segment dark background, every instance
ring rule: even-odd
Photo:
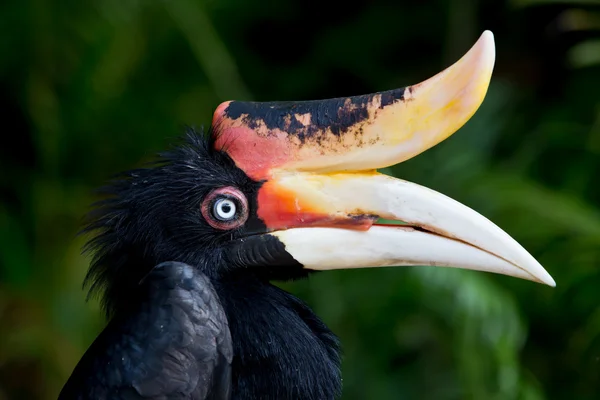
[[[305,299],[340,337],[344,346],[344,399],[600,399],[600,6],[597,1],[506,0],[369,1],[119,0],[74,1],[6,0],[0,2],[0,105],[2,137],[0,157],[0,399],[53,399],[104,322],[95,299],[87,303],[81,285],[89,259],[79,254],[84,238],[75,236],[96,187],[118,171],[138,165],[179,137],[185,125],[209,125],[213,110],[223,100],[300,100],[361,94],[418,83],[454,62],[473,44],[484,29],[493,30],[497,45],[497,63],[488,96],[475,117],[449,140],[388,172],[445,193],[486,215],[523,244],[557,280],[556,289],[503,276],[450,269],[415,267],[330,272],[283,286]]]

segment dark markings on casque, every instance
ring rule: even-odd
[[[404,99],[405,88],[392,90],[359,96],[297,102],[246,102],[232,101],[224,112],[225,116],[234,120],[242,117],[242,121],[251,129],[256,129],[264,124],[269,130],[278,129],[290,135],[295,136],[303,143],[308,140],[315,140],[320,142],[329,127],[334,136],[341,136],[356,124],[366,120],[369,116],[369,106],[377,95],[381,96],[380,109]],[[302,116],[310,114],[310,124],[306,126],[295,116]],[[359,129],[356,133],[360,135],[363,129]]]

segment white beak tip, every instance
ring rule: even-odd
[[[485,30],[481,35],[476,44],[476,46],[481,46],[490,49],[493,53],[495,50],[495,41],[494,34],[489,30]]]
[[[487,65],[489,69],[493,68],[495,60],[495,41],[494,36],[492,32],[486,29],[482,34],[474,46],[473,45],[473,49],[477,54],[483,64]]]
[[[494,39],[494,35],[490,30],[486,30],[482,33],[481,38],[484,40],[489,41],[493,41]]]
[[[551,287],[556,287],[556,283],[554,279],[546,272],[543,276],[539,277],[538,280],[539,282],[547,285]]]

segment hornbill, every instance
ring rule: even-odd
[[[417,155],[453,134],[471,117],[482,102],[491,78],[495,56],[493,35],[487,30],[467,54],[441,73],[415,86],[354,97],[302,102],[224,102],[216,108],[209,134],[189,132],[185,142],[162,154],[156,164],[125,173],[107,186],[107,197],[96,205],[86,230],[94,235],[86,246],[95,253],[86,279],[92,292],[100,292],[110,322],[81,359],[59,396],[63,399],[334,399],[341,394],[339,341],[305,303],[269,282],[306,277],[312,271],[352,268],[410,265],[458,267],[514,276],[555,286],[553,279],[535,259],[505,232],[475,211],[435,191],[376,172]],[[377,224],[379,218],[398,221],[403,225]]]

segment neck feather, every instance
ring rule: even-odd
[[[341,392],[341,381],[339,347],[338,339],[312,311],[299,299],[269,283],[245,276],[239,279],[217,282],[215,286],[227,315],[234,347],[233,374],[233,398],[288,399],[337,399]]]

